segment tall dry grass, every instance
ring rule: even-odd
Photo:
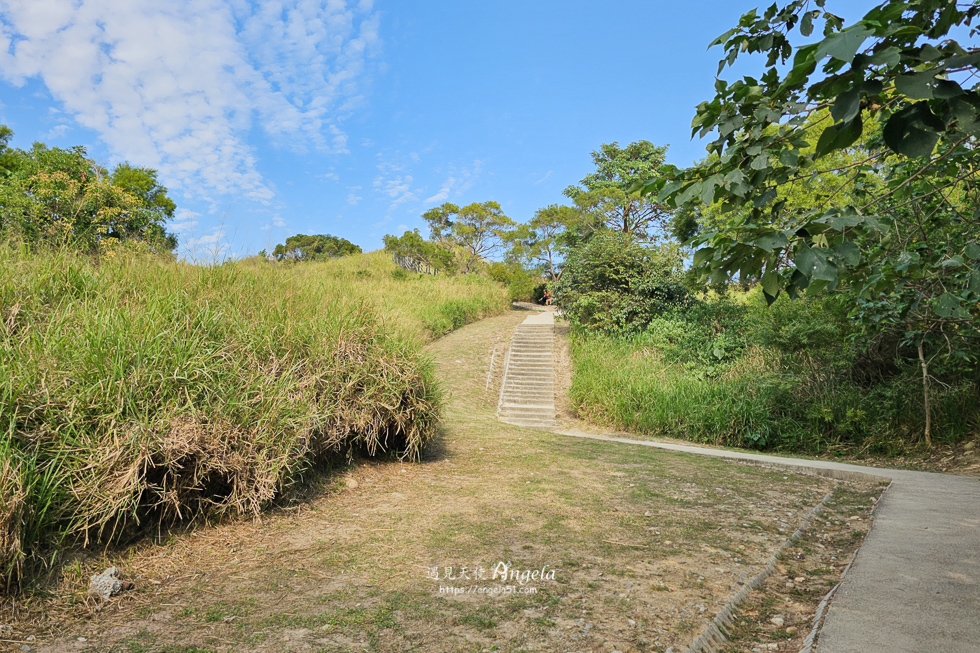
[[[486,280],[424,278],[403,274],[381,253],[310,265],[284,266],[250,262],[200,268],[145,256],[125,256],[97,261],[67,252],[35,251],[4,245],[0,286],[0,573],[10,588],[16,585],[66,541],[88,543],[114,541],[148,523],[166,523],[206,514],[257,513],[318,462],[356,451],[416,458],[434,432],[441,397],[421,343],[483,315],[498,313],[506,307],[506,290]]]

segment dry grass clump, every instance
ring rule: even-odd
[[[441,401],[429,360],[420,352],[430,305],[446,301],[448,280],[419,280],[392,274],[395,266],[379,255],[308,266],[231,265],[203,268],[142,257],[94,261],[66,253],[29,252],[7,247],[0,276],[0,433],[0,563],[4,581],[17,584],[24,562],[36,567],[65,538],[87,544],[117,540],[146,522],[167,523],[204,514],[257,513],[314,464],[355,451],[416,459],[434,431]],[[472,299],[482,307],[476,314],[498,312],[506,305],[504,290],[490,283],[468,281]]]

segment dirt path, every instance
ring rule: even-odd
[[[342,471],[313,480],[311,487],[259,523],[238,520],[171,534],[69,564],[49,596],[36,596],[3,609],[3,650],[166,652],[290,650],[354,651],[682,651],[738,588],[758,571],[806,513],[831,491],[831,517],[814,530],[833,567],[805,577],[796,590],[822,594],[835,582],[834,571],[867,528],[873,489],[840,485],[835,481],[643,447],[624,447],[498,423],[495,418],[498,389],[487,368],[526,313],[516,312],[468,326],[429,347],[448,396],[442,435],[420,465],[365,459]],[[82,602],[89,575],[114,563],[137,587],[100,607]],[[789,596],[783,609],[790,627],[796,614]]]

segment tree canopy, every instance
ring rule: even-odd
[[[611,230],[631,234],[641,240],[657,240],[664,237],[671,210],[650,194],[641,194],[636,188],[638,183],[659,177],[666,155],[666,147],[659,147],[645,140],[632,143],[622,148],[615,142],[602,145],[599,150],[592,152],[592,158],[596,168],[594,172],[587,175],[576,185],[567,187],[564,192],[586,215],[591,216],[595,228],[602,226]]]
[[[525,264],[537,272],[543,273],[552,281],[558,280],[561,276],[567,251],[578,241],[579,234],[583,229],[592,230],[587,225],[588,219],[579,208],[552,204],[536,211],[532,219],[527,224],[521,224],[506,234],[506,241],[510,244],[509,259]]]
[[[515,222],[503,213],[499,203],[492,201],[474,203],[461,207],[447,202],[426,212],[421,216],[430,226],[431,240],[448,250],[459,248],[465,253],[458,267],[459,271],[463,273],[470,272],[478,261],[491,255],[502,246],[505,235],[509,229],[515,226]]]
[[[277,244],[273,251],[273,257],[279,261],[309,262],[323,260],[362,253],[360,247],[343,238],[323,234],[311,235],[298,234],[287,238],[285,244]]]
[[[124,241],[142,241],[156,251],[170,252],[177,247],[177,237],[165,231],[165,223],[173,214],[176,205],[167,195],[167,189],[158,183],[154,169],[133,167],[127,163],[118,165],[111,174],[88,157],[84,148],[79,146],[67,149],[49,147],[37,142],[27,151],[12,148],[8,145],[13,132],[3,125],[0,129],[0,231],[6,236],[15,236],[30,242],[46,242],[89,249],[105,249]]]
[[[716,97],[699,105],[692,126],[694,134],[713,135],[706,162],[687,171],[668,170],[666,177],[650,177],[642,193],[685,210],[714,205],[733,214],[694,238],[694,265],[716,282],[731,277],[758,278],[770,303],[784,290],[792,296],[826,290],[846,293],[852,300],[852,315],[872,330],[893,329],[917,347],[923,370],[928,415],[928,366],[940,353],[945,361],[975,362],[980,328],[980,210],[976,141],[980,131],[980,93],[976,82],[980,50],[953,39],[965,31],[976,37],[972,22],[980,12],[978,2],[957,5],[953,0],[886,1],[851,26],[825,9],[825,0],[797,0],[744,14],[737,25],[714,41],[725,50],[719,74],[743,53],[766,56],[764,74],[735,81],[715,80]],[[807,203],[791,202],[782,191],[789,184],[810,180],[816,174],[836,181],[821,188],[813,184]],[[863,139],[866,143],[860,157],[849,160],[832,157]],[[794,48],[795,31],[807,39],[822,22],[822,31],[815,41]]]

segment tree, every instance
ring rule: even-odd
[[[165,231],[163,224],[168,216],[152,210],[136,195],[124,188],[113,184],[106,170],[89,159],[84,148],[49,148],[41,143],[34,143],[30,151],[13,150],[7,144],[12,132],[4,127],[0,132],[0,228],[5,234],[13,233],[28,241],[43,241],[89,249],[106,249],[121,241],[141,241],[158,251],[172,251],[177,245],[176,238]],[[155,178],[155,171],[144,169]]]
[[[643,195],[635,188],[639,183],[659,177],[665,159],[666,147],[658,147],[647,141],[638,141],[620,149],[617,142],[601,145],[600,150],[591,152],[596,170],[582,179],[579,186],[569,186],[564,192],[581,210],[593,218],[595,226],[603,225],[608,229],[630,234],[641,240],[654,241],[663,238],[666,233],[666,225],[671,213],[670,209],[658,201],[650,194]]]
[[[587,223],[587,217],[577,207],[551,205],[537,211],[529,223],[520,225],[506,234],[506,241],[511,245],[508,258],[528,265],[536,271],[546,274],[553,281],[560,279],[566,254],[569,248],[577,242],[579,234]]]
[[[453,260],[452,252],[436,243],[427,240],[416,230],[406,231],[400,238],[393,235],[384,235],[383,240],[386,251],[398,256],[414,259],[436,270],[451,272]]]
[[[277,261],[312,262],[362,253],[361,248],[346,239],[329,235],[310,235],[298,234],[287,238],[285,244],[277,244],[273,251],[273,256]]]
[[[631,333],[644,330],[652,318],[676,307],[688,305],[689,294],[681,282],[682,259],[676,249],[641,245],[631,234],[603,229],[581,246],[570,251],[563,275],[552,286],[556,301],[563,313],[573,324],[595,331],[609,333]]]
[[[514,221],[505,215],[497,202],[489,201],[481,203],[473,203],[461,208],[448,202],[427,211],[421,216],[430,226],[432,240],[450,251],[457,247],[466,252],[458,270],[464,274],[470,272],[476,262],[491,255],[501,247],[506,232],[515,225]]]
[[[826,290],[844,293],[852,300],[852,315],[870,332],[893,328],[917,351],[922,370],[926,422],[925,439],[930,442],[929,397],[931,366],[938,356],[949,364],[975,365],[980,327],[980,210],[977,139],[980,134],[980,93],[976,84],[980,49],[963,47],[949,35],[955,27],[970,25],[980,12],[977,2],[959,6],[951,0],[890,0],[877,6],[852,26],[824,9],[825,0],[799,0],[743,15],[738,25],[715,40],[727,53],[719,65],[719,73],[743,52],[766,54],[766,71],[758,79],[748,76],[731,84],[717,79],[715,99],[699,104],[692,132],[713,135],[708,162],[687,171],[668,170],[667,178],[650,178],[641,191],[679,208],[702,203],[740,211],[743,215],[695,238],[694,265],[715,281],[736,275],[758,278],[770,303],[784,290],[792,296]],[[781,186],[810,176],[816,170],[840,176],[836,190],[821,191],[811,206],[795,206],[779,196]],[[865,133],[870,147],[865,158],[828,170],[824,165],[829,154],[852,146]],[[789,38],[795,28],[808,38],[819,21],[823,22],[822,38],[794,50]],[[834,195],[846,187],[854,202],[843,207],[829,206]],[[862,187],[871,175],[881,181],[872,188]],[[805,150],[816,135],[812,155]]]

